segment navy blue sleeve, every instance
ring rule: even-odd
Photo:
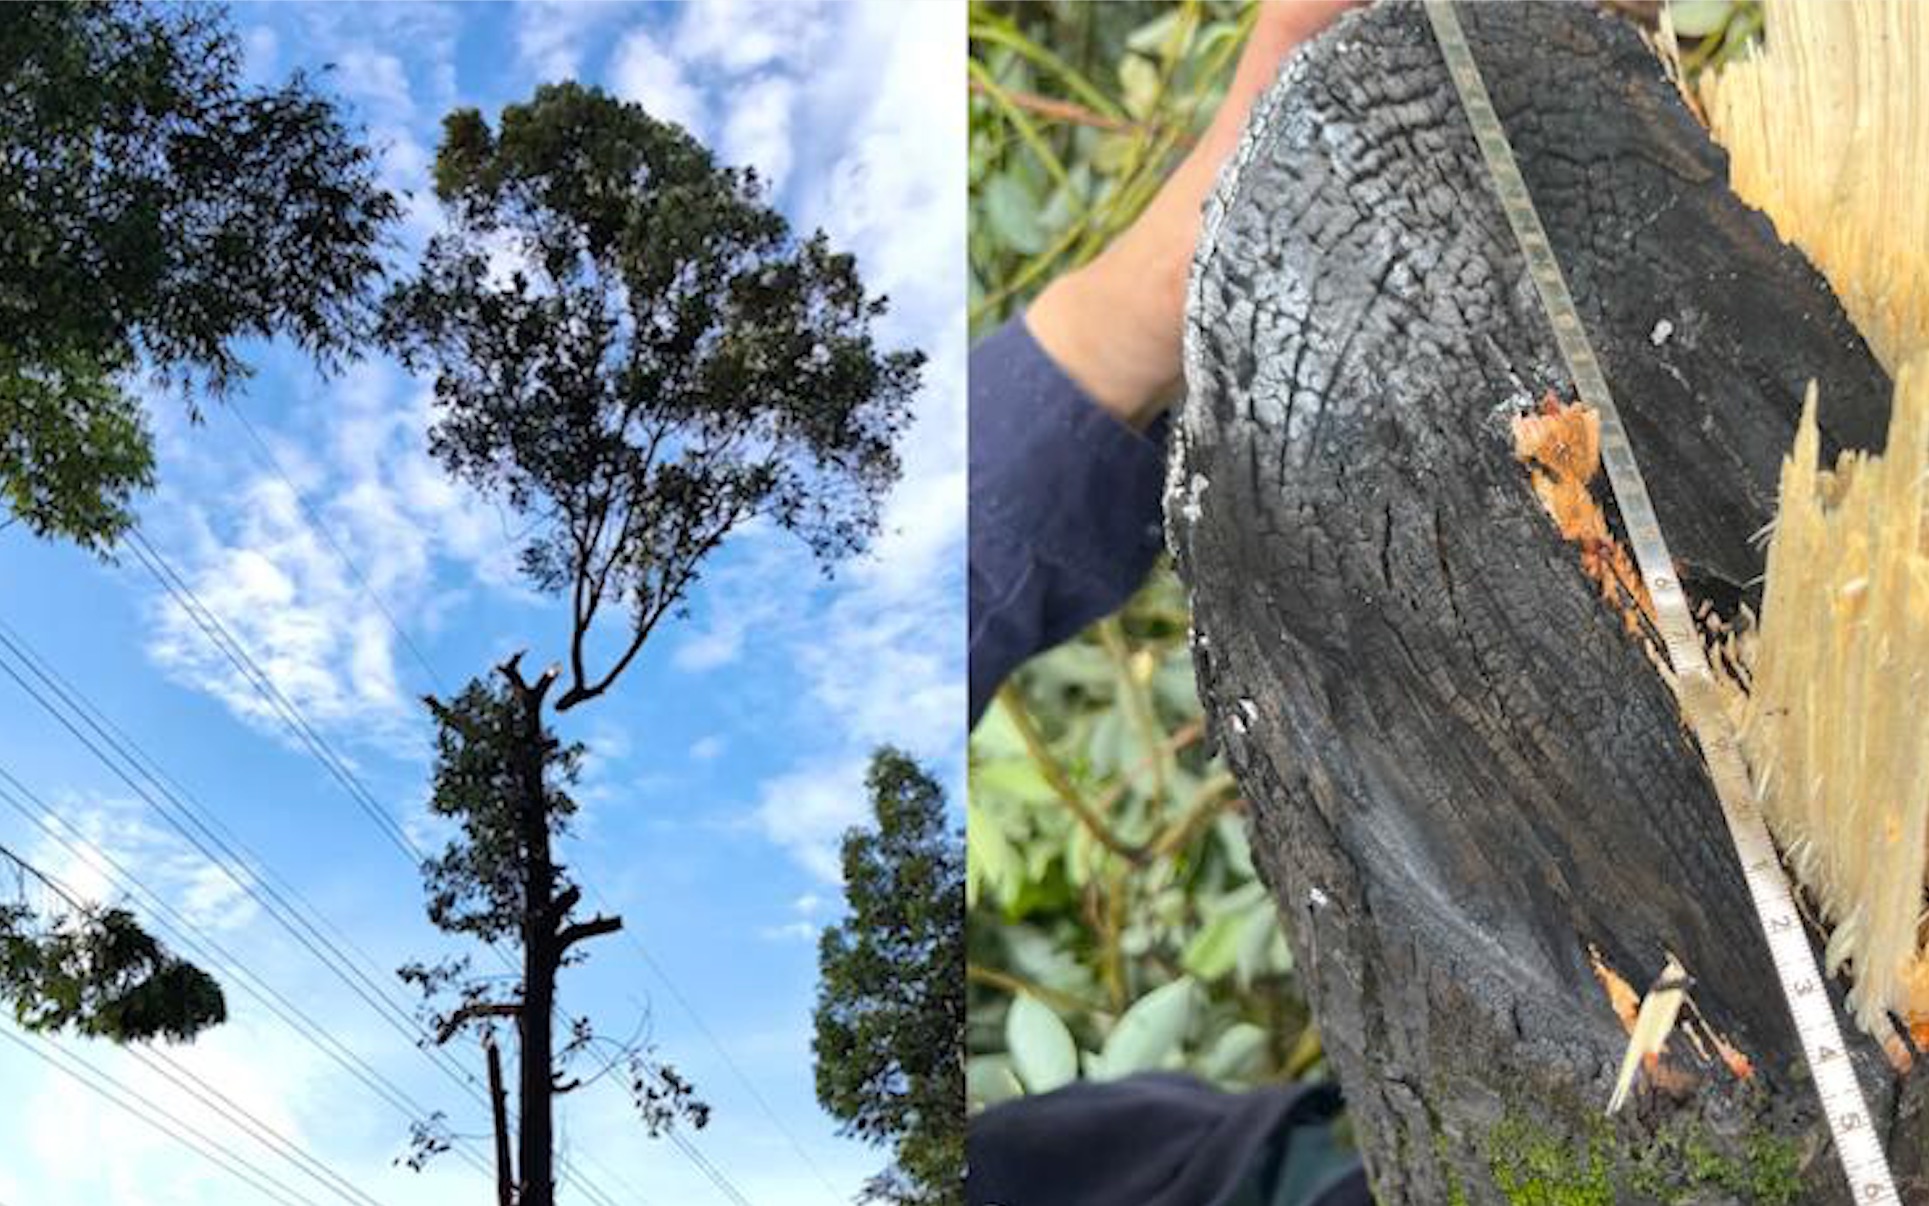
[[[1119,608],[1142,583],[1162,546],[1163,419],[1146,435],[1127,427],[1088,398],[1034,340],[1019,316],[974,346],[968,367],[969,675],[970,722],[976,722],[1007,675],[1029,656],[1070,638],[1091,622]]]

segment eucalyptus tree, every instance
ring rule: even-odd
[[[865,1185],[865,1200],[897,1206],[962,1206],[965,1165],[965,1027],[964,844],[947,820],[943,789],[931,775],[900,750],[877,750],[866,776],[873,823],[853,829],[842,838],[841,859],[848,916],[821,934],[813,1045],[817,1098],[851,1136],[894,1149],[894,1164]]]
[[[512,1018],[519,1043],[519,1206],[553,1202],[553,1097],[573,1084],[558,1060],[597,1041],[585,1022],[573,1021],[563,1050],[554,1045],[556,974],[589,940],[620,928],[619,917],[579,915],[583,891],[557,862],[553,840],[567,823],[575,751],[546,728],[545,708],[564,714],[604,695],[629,671],[661,623],[680,612],[708,559],[753,521],[795,536],[824,567],[865,547],[878,528],[883,495],[900,473],[896,447],[920,375],[921,354],[882,347],[873,327],[887,303],[866,291],[853,256],[834,250],[825,234],[796,235],[752,170],[725,166],[681,128],[591,87],[548,84],[490,124],[472,108],[449,114],[433,170],[448,224],[387,302],[383,334],[407,364],[434,377],[433,453],[450,473],[522,518],[521,570],[538,590],[568,601],[569,635],[559,662],[531,676],[512,657],[448,702],[430,701],[439,726],[435,809],[458,821],[462,834],[427,869],[433,920],[447,931],[520,945],[521,974],[506,993],[456,967],[414,970],[424,984],[456,993],[443,1033]],[[693,1112],[688,1086],[660,1064],[631,1060],[632,1085],[653,1128]]]

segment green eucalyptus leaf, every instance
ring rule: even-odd
[[[1069,1030],[1053,1010],[1028,993],[1020,993],[1014,1000],[1007,1015],[1005,1038],[1014,1073],[1029,1093],[1045,1093],[1078,1079],[1078,1052]]]
[[[966,1066],[967,1092],[971,1108],[982,1108],[1022,1096],[1024,1092],[1023,1086],[1012,1069],[1009,1057],[1003,1054],[981,1054],[969,1057]]]
[[[1671,19],[1678,36],[1690,38],[1704,37],[1719,31],[1728,21],[1732,12],[1740,5],[1733,0],[1671,0],[1668,7]]]
[[[993,176],[985,181],[982,191],[985,218],[995,235],[1015,251],[1025,255],[1034,255],[1044,250],[1050,243],[1039,218],[1039,206],[1034,194],[1027,189],[1015,172],[1008,171]]]
[[[1130,53],[1121,60],[1118,71],[1124,106],[1132,117],[1143,120],[1154,111],[1160,88],[1159,73],[1152,60],[1136,53]]]
[[[1223,1084],[1231,1082],[1236,1085],[1259,1072],[1267,1049],[1269,1033],[1261,1027],[1250,1022],[1240,1021],[1221,1031],[1206,1051],[1195,1063],[1195,1070],[1206,1079]]]
[[[1190,977],[1181,977],[1136,1000],[1114,1026],[1096,1060],[1088,1062],[1088,1072],[1092,1079],[1108,1080],[1163,1067],[1169,1057],[1178,1051],[1191,1019],[1196,984]],[[1098,1063],[1096,1071],[1089,1067],[1090,1062]]]
[[[1227,911],[1215,917],[1196,933],[1186,946],[1182,959],[1183,966],[1196,979],[1209,983],[1224,976],[1238,965],[1242,938],[1246,930],[1247,916],[1239,911]]]

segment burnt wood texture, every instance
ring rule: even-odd
[[[1215,732],[1251,802],[1257,857],[1291,929],[1299,967],[1381,1202],[1838,1201],[1846,1197],[1712,788],[1651,654],[1602,598],[1532,493],[1508,423],[1546,394],[1575,396],[1419,5],[1385,3],[1349,14],[1295,57],[1257,109],[1208,209],[1188,309],[1186,401],[1176,423],[1166,511],[1170,542],[1193,597],[1197,675]],[[1728,614],[1759,597],[1760,547],[1807,381],[1819,381],[1824,449],[1881,447],[1890,384],[1817,272],[1726,187],[1726,164],[1634,28],[1590,5],[1462,5],[1463,22],[1624,417],[1688,591]],[[1641,992],[1673,951],[1695,979],[1691,999],[1754,1069],[1743,1079],[1678,1035],[1669,1046],[1670,1089],[1642,1088],[1622,1116],[1602,1117],[1627,1036],[1590,961],[1591,950]],[[1858,1033],[1854,1058],[1901,1175],[1917,1166],[1909,1086]]]

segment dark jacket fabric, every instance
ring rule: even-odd
[[[1017,317],[973,348],[969,365],[969,715],[974,726],[1002,682],[1018,664],[1117,609],[1145,579],[1162,545],[1163,422],[1141,435],[1102,411],[1046,355]],[[1186,1077],[1158,1073],[1105,1084],[1085,1083],[991,1107],[972,1121],[969,1138],[969,1206],[1366,1206],[1370,1201],[1360,1163],[1331,1134],[1340,1099],[1332,1086],[1285,1086],[1232,1095]]]
[[[1341,1104],[1333,1086],[1282,1086],[1233,1095],[1176,1074],[1146,1074],[1108,1083],[1078,1083],[1057,1091],[993,1106],[972,1121],[968,1141],[967,1206],[1371,1206],[1360,1162],[1332,1138],[1330,1125]]]
[[[1118,609],[1146,577],[1162,546],[1163,421],[1147,435],[1134,431],[1094,404],[1038,346],[1020,316],[974,346],[968,366],[968,573],[970,722],[975,725],[1000,684],[1021,661],[1076,634],[1092,622]]]

